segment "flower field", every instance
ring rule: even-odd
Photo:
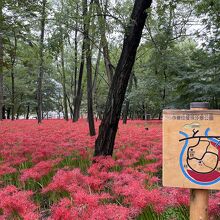
[[[127,125],[120,124],[116,139],[113,157],[101,157],[93,159],[95,137],[89,137],[88,124],[83,119],[76,123],[59,120],[48,120],[39,125],[33,120],[20,120],[18,121],[6,121],[0,122],[0,219],[16,219],[33,220],[37,219],[60,220],[76,220],[80,219],[87,220],[121,220],[132,219],[147,220],[160,219],[175,220],[188,219],[189,190],[184,189],[164,188],[161,183],[162,173],[162,130],[160,121],[128,121]],[[209,212],[213,219],[220,219],[220,193],[211,192],[209,204]],[[97,131],[99,123],[95,124]]]

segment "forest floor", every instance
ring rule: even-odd
[[[141,219],[145,220],[162,219],[188,219],[189,190],[183,189],[178,189],[162,187],[162,127],[161,121],[128,121],[127,125],[120,124],[116,139],[113,157],[103,157],[95,158],[96,162],[92,164],[95,138],[89,136],[88,125],[84,119],[76,123],[59,120],[46,120],[39,126],[35,120],[25,120],[11,121],[5,120],[0,125],[0,219],[17,219],[32,220],[36,219],[65,220],[80,219],[87,220],[110,220]],[[220,193],[212,193],[209,204],[209,212],[216,219],[220,218]],[[100,123],[96,122],[96,132]]]

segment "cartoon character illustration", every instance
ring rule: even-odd
[[[180,155],[179,161],[181,169],[186,178],[188,178],[190,181],[199,185],[211,185],[217,183],[220,179],[220,136],[209,136],[210,128],[206,129],[203,136],[199,136],[199,131],[194,128],[192,131],[192,136],[190,136],[186,133],[181,131],[179,133],[185,137],[181,139],[180,138],[179,142],[185,142]]]

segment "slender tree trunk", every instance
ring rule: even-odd
[[[127,121],[129,110],[130,101],[128,100],[126,100],[124,109],[123,114],[123,124],[127,124]]]
[[[142,31],[144,27],[147,16],[146,9],[150,7],[152,0],[135,0],[135,1],[128,28],[126,32],[122,51],[113,79],[109,92],[107,100],[103,119],[99,128],[99,134],[95,144],[95,149],[94,156],[103,155],[112,155],[114,146],[115,138],[117,132],[121,111],[122,106],[124,99],[130,75],[134,64],[137,51],[142,35]]]
[[[99,69],[101,57],[101,50],[99,47],[99,50],[97,58],[95,70],[93,82],[92,91],[94,99],[94,104],[96,112],[98,112],[97,103],[97,77],[99,73]],[[97,122],[97,118],[96,116],[96,120]]]
[[[108,48],[108,44],[106,36],[106,23],[105,16],[102,14],[106,14],[106,11],[103,13],[99,0],[94,0],[94,1],[96,4],[96,9],[98,16],[99,27],[101,38],[101,46],[103,49],[103,54],[105,66],[106,71],[108,79],[109,86],[110,85],[111,85],[112,80],[114,72],[113,66],[110,60],[109,50]],[[107,10],[107,7],[105,7],[106,9],[104,10]]]
[[[74,73],[71,78],[71,91],[73,96],[72,97],[72,103],[71,100],[68,100],[69,103],[69,107],[71,112],[71,118],[73,121],[73,113],[74,115],[73,110],[75,101],[77,93],[77,78],[78,66],[77,68],[78,62],[77,64],[78,58],[78,54],[77,50],[78,46],[77,37],[77,30],[75,30],[75,37],[74,41],[75,46],[74,59]]]
[[[11,120],[14,120],[15,119],[14,114],[15,116],[15,88],[14,73],[14,69],[12,66],[11,73],[11,87],[12,91],[11,102]]]
[[[30,106],[29,103],[27,107],[26,117],[27,121],[29,118],[30,110]]]
[[[81,100],[82,96],[82,81],[84,69],[85,57],[85,46],[86,42],[85,35],[83,37],[83,42],[81,52],[81,56],[80,67],[79,71],[78,82],[76,96],[74,101],[74,105],[73,122],[74,122],[78,121],[80,113]],[[86,11],[84,9],[83,11],[83,17],[87,16],[85,15]],[[85,32],[86,26],[84,23],[83,29]]]
[[[11,101],[11,120],[14,120],[15,118],[15,81],[14,70],[16,59],[17,43],[17,39],[15,31],[14,34],[14,45],[13,52],[11,56],[11,66],[12,64],[11,71],[11,88],[12,92]]]
[[[2,119],[6,119],[6,116],[5,111],[6,113],[5,105],[3,105],[2,110]]]
[[[71,76],[71,86],[72,100],[71,104],[69,104],[70,109],[71,113],[71,118],[73,121],[73,110],[76,97],[77,93],[77,82],[78,64],[78,25],[78,20],[76,17],[75,25],[74,42],[74,71],[72,75]],[[80,4],[76,3],[76,13],[78,16],[79,12],[79,5]],[[71,96],[69,101],[68,99],[68,102],[71,101]]]
[[[100,62],[101,58],[101,49],[99,49],[99,50],[96,63],[95,67],[95,71],[93,81],[93,86],[92,84],[93,90],[93,94],[95,95],[97,87],[97,77],[99,73]]]
[[[3,96],[3,1],[1,0],[0,3],[0,120],[4,119],[3,118],[3,107],[4,103]]]
[[[89,126],[90,136],[94,136],[96,134],[95,129],[94,122],[93,105],[93,100],[92,83],[92,70],[91,55],[88,55],[87,53],[87,100],[88,114],[88,118]]]
[[[83,42],[81,52],[81,59],[79,73],[77,89],[76,97],[74,101],[74,107],[73,122],[79,121],[78,120],[80,116],[80,109],[82,97],[82,82],[84,69],[85,59],[86,38],[84,33],[83,38]],[[84,22],[83,28],[83,32],[85,33],[86,27],[86,23]],[[84,18],[88,15],[86,15],[86,10],[83,10],[83,16]],[[84,0],[82,0],[82,4],[84,4]]]
[[[43,68],[44,62],[44,41],[45,29],[46,11],[46,4],[47,0],[42,0],[42,5],[41,22],[41,27],[40,44],[40,53],[39,51],[40,60],[39,73],[38,80],[37,97],[37,107],[38,123],[41,123],[42,121],[42,85],[43,78],[44,66]]]
[[[19,118],[20,113],[21,105],[20,103],[17,110],[16,119],[20,119]]]
[[[68,120],[68,111],[67,100],[66,85],[66,76],[64,62],[64,45],[63,38],[62,27],[61,30],[61,39],[62,37],[61,42],[62,40],[61,45],[61,63],[62,73],[62,77],[63,93],[63,97],[64,113],[64,118],[67,122]]]
[[[158,120],[161,120],[162,118],[162,111],[160,111],[158,116]]]
[[[69,97],[67,95],[66,98],[67,96],[67,100],[69,107],[70,111],[71,119],[73,119],[73,111],[71,101]]]
[[[16,119],[19,119],[21,107],[22,107],[23,98],[24,94],[21,94],[20,99],[20,103],[17,109],[16,115]]]
[[[74,71],[74,99],[76,98],[77,92],[77,77],[78,67],[77,69],[78,65],[78,38],[77,40],[78,36],[78,20],[76,20],[75,38],[74,39],[75,48],[74,61],[75,66]],[[77,16],[78,14],[78,3],[77,5]]]
[[[87,0],[84,0],[83,3],[83,9],[85,12],[86,16],[84,17],[85,29],[84,33],[85,39],[85,44],[86,58],[87,76],[87,104],[88,118],[89,126],[90,136],[94,136],[96,134],[95,131],[94,121],[93,106],[93,101],[92,82],[92,69],[91,44],[89,36],[90,22],[90,18],[92,7],[90,4],[89,13],[88,11]]]
[[[74,122],[78,121],[80,112],[81,101],[82,95],[82,81],[84,69],[85,57],[85,38],[83,41],[81,56],[81,59],[79,73],[78,81],[77,92],[76,97],[74,101],[74,107],[73,122]]]
[[[145,103],[143,101],[142,106],[142,110],[143,108],[142,115],[142,120],[146,120],[146,116],[145,118],[146,114],[145,107]]]
[[[8,119],[10,119],[11,109],[9,106],[6,110],[7,118]]]
[[[125,102],[125,106],[123,112],[123,124],[126,124],[127,123],[127,119],[129,111],[129,108],[130,102],[128,98]],[[129,95],[132,89],[133,83],[134,73],[132,73],[129,80],[128,91],[127,90],[128,95]]]
[[[167,67],[165,67],[163,72],[164,78],[164,85],[162,97],[163,104],[164,108],[166,104],[166,90],[167,76],[166,71]]]

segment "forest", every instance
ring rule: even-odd
[[[42,1],[21,0],[23,1],[3,0],[0,6],[0,98],[0,106],[2,118],[14,119],[36,117],[40,111],[42,118],[60,117],[69,120],[77,121],[80,116],[86,117],[88,111],[93,111],[94,118],[102,118],[109,88],[122,50],[123,42],[133,5],[133,1],[128,0],[124,1],[97,0],[89,1],[68,0],[52,1],[48,0]],[[191,101],[209,101],[212,108],[219,108],[219,47],[219,1],[210,0],[206,1],[181,1],[175,0],[163,1],[159,0],[153,2],[148,11],[148,16],[144,27],[141,41],[137,53],[135,62],[127,88],[122,110],[124,121],[128,118],[135,119],[161,118],[161,112],[163,108],[186,108]],[[93,109],[88,109],[87,102],[92,102]]]
[[[205,214],[203,220],[220,220],[220,184],[220,138],[217,127],[220,105],[220,0],[214,0],[53,0],[0,0],[0,220],[165,220],[197,220],[201,209]],[[198,186],[204,190],[208,199],[204,208],[193,210],[191,201],[195,200]],[[183,181],[176,188],[164,184],[164,166],[168,170],[168,174],[178,171],[181,176],[172,177],[172,181]],[[175,150],[177,157],[166,160],[165,148]],[[198,185],[192,189],[184,185],[184,180]],[[170,169],[169,163],[174,159],[178,161],[175,165],[178,169]],[[190,107],[195,113],[183,114]],[[210,110],[201,111],[202,106],[209,106]],[[177,143],[167,141],[171,136]],[[201,152],[202,145],[202,158],[196,158]],[[197,174],[202,169],[206,172]]]

